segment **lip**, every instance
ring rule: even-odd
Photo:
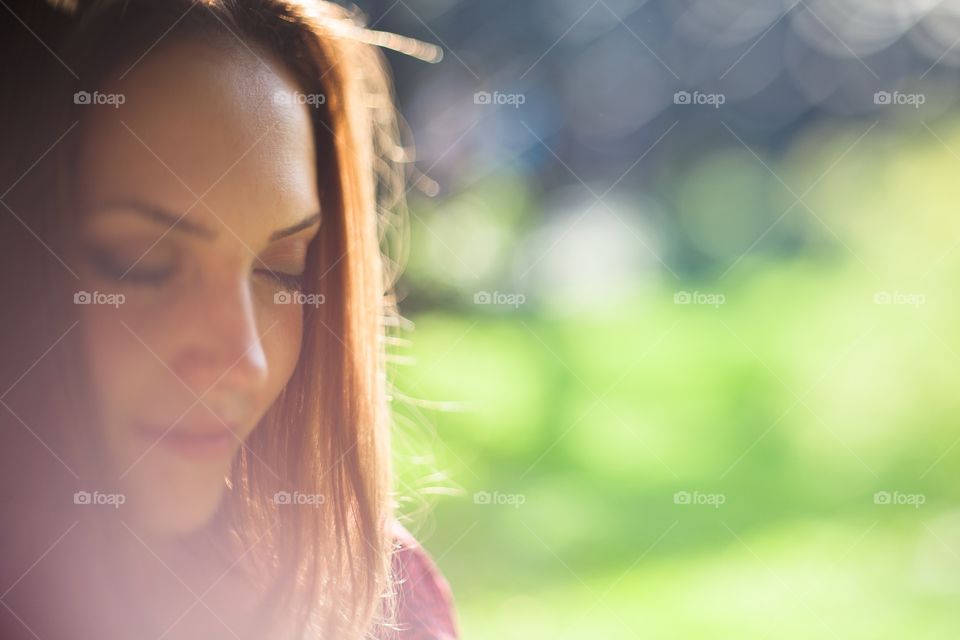
[[[146,424],[139,426],[138,432],[152,444],[156,443],[165,449],[187,458],[196,459],[216,459],[225,457],[233,450],[236,439],[234,426],[229,424],[209,423],[191,425],[179,424],[173,428]]]

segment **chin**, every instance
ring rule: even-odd
[[[222,500],[226,489],[221,482],[221,486],[217,488],[196,490],[188,497],[156,488],[129,496],[126,504],[129,508],[130,526],[154,537],[180,537],[189,535],[202,529],[211,522]]]
[[[156,450],[138,463],[122,481],[122,490],[125,495],[125,518],[129,518],[131,526],[151,536],[174,537],[185,536],[200,530],[211,522],[224,498],[227,488],[225,481],[230,469],[230,459],[225,459],[215,463],[186,460]]]

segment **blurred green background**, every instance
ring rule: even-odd
[[[454,587],[464,637],[479,640],[614,638],[954,639],[960,631],[959,397],[954,376],[960,365],[960,306],[953,291],[960,280],[960,117],[954,103],[952,46],[913,51],[914,67],[889,62],[920,19],[891,37],[879,22],[859,22],[859,32],[837,30],[804,82],[834,87],[804,101],[768,77],[750,92],[728,87],[722,108],[666,106],[646,119],[619,120],[604,91],[594,92],[597,126],[620,122],[623,137],[584,138],[584,114],[536,96],[561,84],[589,52],[625,35],[617,23],[601,30],[592,14],[610,9],[639,39],[620,67],[598,69],[633,88],[630,76],[657,51],[684,81],[656,87],[662,95],[702,85],[686,80],[704,53],[643,31],[647,23],[676,25],[697,6],[703,16],[740,15],[715,27],[723,35],[761,9],[687,3],[673,14],[660,3],[564,4],[570,33],[519,86],[526,103],[467,118],[473,89],[509,86],[555,38],[534,44],[510,67],[485,64],[498,23],[476,22],[477,4],[391,3],[384,25],[447,46],[446,67],[412,71],[398,61],[398,78],[413,131],[428,139],[420,166],[439,186],[410,194],[412,228],[400,307],[416,326],[395,353],[397,452],[404,512]],[[804,18],[774,11],[718,54],[718,68],[698,75],[709,86],[741,54],[764,61],[763,46],[788,52]],[[923,106],[885,105],[873,93],[914,82]],[[445,137],[434,133],[438,122],[454,122]],[[870,82],[844,82],[851,68]]]
[[[942,122],[938,140],[924,130],[872,131],[812,191],[783,224],[803,228],[806,250],[752,256],[723,278],[647,280],[575,306],[561,295],[519,305],[473,305],[470,275],[457,282],[455,262],[480,272],[490,251],[469,254],[481,234],[502,250],[515,243],[520,216],[485,219],[482,231],[442,221],[450,214],[418,201],[409,277],[463,285],[461,308],[418,312],[411,347],[398,351],[415,359],[415,366],[397,366],[398,386],[412,397],[463,405],[445,408],[399,403],[399,438],[419,444],[401,455],[406,487],[422,494],[432,488],[460,487],[461,495],[439,497],[421,532],[456,590],[465,634],[473,638],[574,638],[597,637],[692,638],[949,638],[960,628],[960,511],[956,510],[960,439],[955,373],[960,362],[955,289],[960,267],[957,215],[960,123]],[[748,153],[732,148],[702,162],[694,189],[682,195],[694,218],[752,171],[762,197],[787,209],[793,196]],[[764,159],[799,194],[862,133],[831,124],[800,141],[781,157]],[[488,211],[536,213],[536,197],[509,175],[495,177],[458,197]],[[721,304],[677,304],[675,294],[686,291],[722,295]],[[503,494],[498,503],[477,504],[479,492]],[[677,505],[677,491],[706,497]],[[575,251],[553,256],[576,267]],[[418,460],[428,443],[436,459]],[[610,244],[626,241],[613,230]]]

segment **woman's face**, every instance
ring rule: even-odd
[[[180,42],[156,47],[123,77],[97,89],[103,94],[122,94],[122,105],[87,103],[89,117],[84,124],[79,179],[82,218],[80,283],[79,307],[95,400],[102,417],[98,432],[126,500],[127,517],[152,534],[177,535],[196,530],[209,520],[221,500],[232,459],[290,379],[300,353],[303,304],[296,291],[310,242],[318,231],[320,210],[314,142],[308,109],[291,77],[269,58],[242,45]]]

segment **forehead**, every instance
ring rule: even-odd
[[[121,78],[114,78],[97,89],[102,92],[123,94],[123,102],[117,109],[108,104],[86,105],[79,162],[79,193],[83,206],[95,208],[110,201],[133,198],[157,204],[175,212],[187,211],[200,196],[209,208],[199,204],[186,215],[194,221],[219,228],[218,218],[239,232],[250,229],[279,226],[317,208],[317,174],[313,134],[307,105],[274,99],[278,92],[299,91],[290,73],[269,56],[239,43],[181,41],[162,45],[154,49]]]

